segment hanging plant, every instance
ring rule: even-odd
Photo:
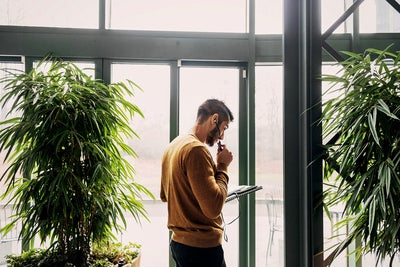
[[[338,95],[324,102],[322,120],[325,137],[339,137],[326,146],[325,169],[324,174],[330,188],[325,191],[327,206],[343,205],[343,219],[338,225],[348,227],[348,235],[335,249],[328,259],[328,264],[352,242],[359,238],[362,244],[357,252],[358,256],[367,253],[374,253],[377,257],[377,262],[389,257],[391,265],[400,248],[400,116],[400,55],[387,50],[367,49],[363,54],[348,52],[343,53],[349,57],[339,64],[342,68],[337,75],[323,75],[323,80],[333,83],[329,93],[333,92]]]

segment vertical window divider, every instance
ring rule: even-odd
[[[170,81],[170,135],[169,137],[171,142],[179,133],[179,91],[180,93],[179,86],[179,80],[180,72],[181,60],[176,60],[171,62]],[[175,267],[175,263],[170,250],[168,246],[169,254],[169,267]],[[169,238],[171,238],[171,232],[169,232]]]
[[[107,0],[100,0],[99,1],[99,29],[101,30],[105,30],[106,20],[106,4]],[[110,0],[108,0],[108,1],[112,1]]]
[[[94,60],[95,66],[95,78],[103,80],[106,84],[109,84],[111,81],[111,61],[109,60],[104,59]]]
[[[239,117],[238,119],[239,127],[239,184],[250,184],[249,159],[249,109],[248,103],[249,95],[248,97],[247,79],[243,77],[243,72],[247,70],[244,66],[239,73]],[[251,219],[252,209],[254,212],[254,202],[253,204],[253,208],[250,194],[247,198],[242,198],[239,204],[239,213],[244,215],[239,218],[239,266],[248,266],[250,267],[251,255],[256,252],[251,251],[251,245],[255,238],[251,234],[254,223],[254,217]]]

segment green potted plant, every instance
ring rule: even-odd
[[[360,54],[349,52],[343,52],[348,58],[338,64],[343,68],[335,75],[324,75],[323,80],[333,83],[331,89],[336,96],[329,99],[323,105],[322,121],[325,137],[337,136],[325,148],[325,170],[324,174],[329,188],[325,190],[325,200],[328,207],[339,204],[344,206],[342,220],[337,226],[348,227],[348,234],[338,245],[326,260],[327,265],[352,242],[356,240],[361,241],[361,245],[356,252],[358,256],[371,252],[377,256],[377,261],[388,259],[392,267],[394,257],[399,253],[400,245],[400,129],[400,53],[390,52],[388,48],[384,50],[369,49]]]
[[[140,260],[141,256],[140,245],[131,242],[127,244],[123,244],[119,242],[108,242],[95,243],[93,244],[91,253],[88,261],[90,267],[112,267],[116,266],[133,267],[140,267]],[[57,250],[40,248],[33,248],[18,255],[12,254],[6,256],[7,267],[31,267],[44,266],[48,267],[67,266],[76,266],[69,263],[66,255],[61,255]]]
[[[118,243],[103,242],[103,243],[94,245],[90,261],[92,263],[91,266],[96,267],[104,267],[103,261],[107,264],[112,263],[114,267],[115,265],[131,267],[138,267],[140,263],[140,256],[141,258],[140,249],[140,245],[133,243],[124,244]]]
[[[12,102],[12,107],[8,114],[18,114],[14,117],[8,118],[0,124],[0,150],[5,152],[9,167],[0,179],[8,186],[3,197],[8,197],[10,202],[14,204],[15,214],[11,223],[0,231],[7,232],[19,221],[23,221],[21,233],[25,245],[38,236],[41,242],[50,241],[50,249],[59,255],[64,255],[67,262],[75,266],[88,266],[92,243],[101,242],[114,238],[114,233],[123,230],[126,225],[124,212],[130,213],[137,221],[142,217],[147,218],[146,210],[141,201],[143,194],[154,198],[149,190],[134,181],[134,167],[126,160],[125,155],[136,156],[135,151],[125,143],[126,138],[137,136],[128,121],[135,115],[144,116],[138,106],[126,100],[126,95],[132,94],[137,85],[130,80],[107,85],[101,81],[91,77],[73,63],[45,56],[29,73],[11,71],[0,81],[4,86],[5,93],[0,102],[4,105],[8,102]]]

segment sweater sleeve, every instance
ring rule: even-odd
[[[205,146],[197,146],[192,149],[189,154],[186,161],[186,167],[188,179],[194,195],[198,202],[201,209],[205,216],[212,219],[218,217],[220,214],[226,199],[228,182],[229,179],[226,168],[220,166],[216,167],[211,155]]]
[[[160,194],[160,198],[162,202],[167,202],[167,199],[169,183],[168,177],[167,177],[165,172],[167,171],[167,152],[165,152],[162,159],[161,179],[161,185]]]

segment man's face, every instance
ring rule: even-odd
[[[206,139],[206,143],[211,147],[219,140],[224,138],[224,133],[227,128],[228,130],[229,124],[230,123],[225,121],[219,124],[217,123],[215,127],[209,133]]]

